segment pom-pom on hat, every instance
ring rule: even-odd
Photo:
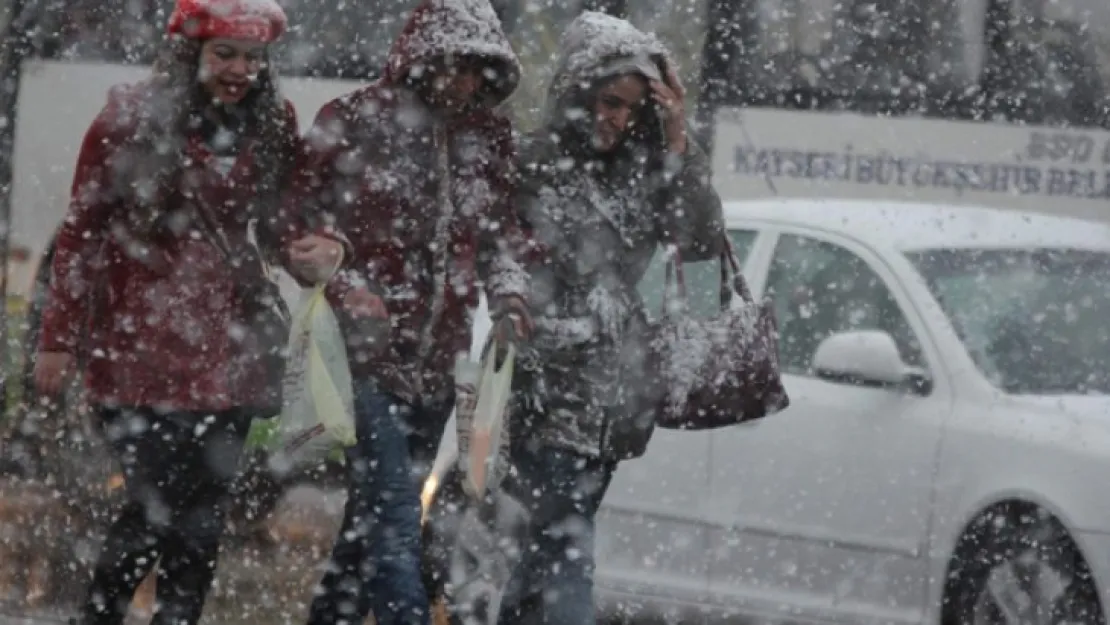
[[[178,0],[167,26],[167,33],[191,39],[210,39],[217,38],[236,39],[269,43],[279,38],[286,31],[287,21],[285,13],[274,0]]]

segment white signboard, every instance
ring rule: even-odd
[[[797,112],[765,109],[725,109],[718,113],[713,160],[715,186],[725,200],[771,197],[890,199],[994,206],[1110,220],[1110,132],[1095,130],[1071,130],[1000,124],[868,116],[846,113]]]

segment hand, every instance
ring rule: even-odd
[[[534,330],[534,323],[523,299],[517,296],[509,296],[499,302],[499,310],[502,316],[498,320],[494,329],[495,333],[494,339],[499,349],[504,349],[511,342],[520,342],[529,340]]]
[[[669,60],[665,62],[666,83],[659,81],[651,81],[653,99],[663,108],[665,136],[669,150],[678,154],[684,154],[687,149],[687,132],[685,112],[685,89],[677,75],[674,66]]]
[[[349,291],[342,301],[343,309],[354,318],[368,318],[386,320],[389,316],[384,300],[364,287],[360,287]]]
[[[289,252],[292,268],[298,277],[307,282],[318,283],[328,280],[337,268],[342,258],[343,248],[342,244],[335,240],[317,235],[309,235],[292,243]]]
[[[34,369],[34,379],[36,387],[40,393],[57,396],[61,394],[72,370],[74,358],[71,354],[64,352],[39,352],[37,356]]]

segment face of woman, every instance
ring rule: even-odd
[[[236,104],[246,96],[266,62],[266,45],[258,42],[228,39],[214,39],[205,42],[201,48],[199,80],[213,99],[223,104]]]
[[[617,147],[636,121],[637,113],[645,104],[648,92],[647,80],[638,75],[625,75],[610,81],[598,90],[594,107],[594,125],[593,146],[600,152],[609,152]]]
[[[429,79],[420,85],[427,102],[452,113],[459,113],[474,105],[478,100],[478,94],[485,83],[491,70],[487,67],[487,63],[476,57],[462,56],[464,57],[439,59],[429,64],[427,70],[430,74]]]

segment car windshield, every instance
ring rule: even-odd
[[[1013,394],[1110,394],[1110,254],[1102,252],[1045,248],[1037,249],[936,249],[906,254],[928,284],[978,366],[998,388]]]

